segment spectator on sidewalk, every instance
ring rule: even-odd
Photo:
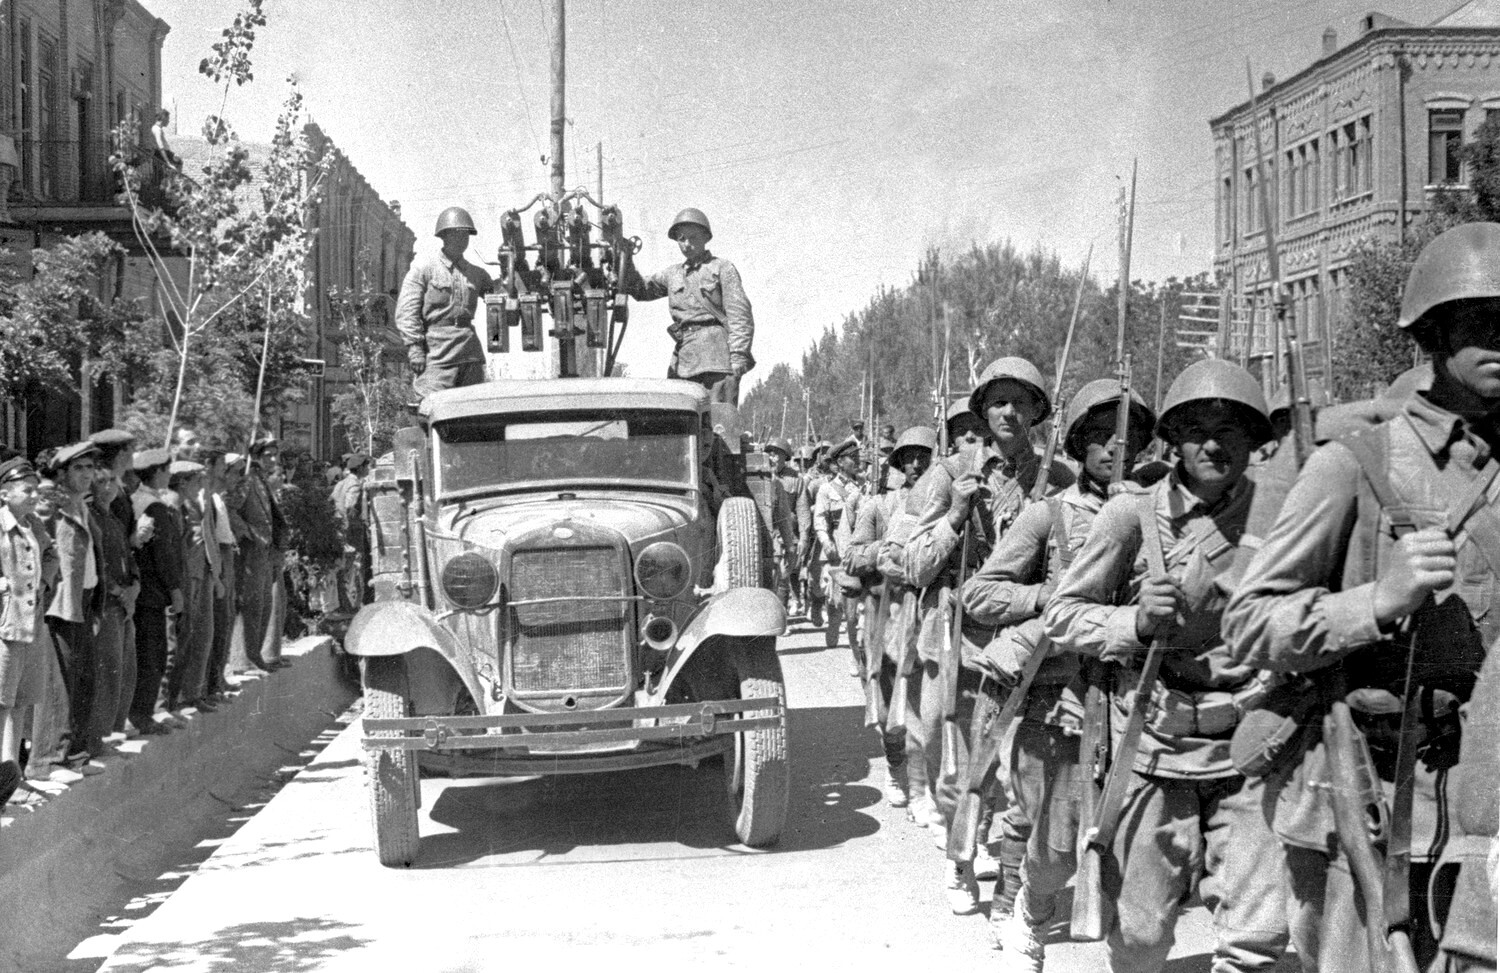
[[[279,650],[280,630],[272,627],[274,590],[282,573],[281,546],[284,542],[285,525],[267,477],[278,470],[279,448],[275,439],[264,439],[251,446],[247,469],[231,507],[244,522],[248,536],[241,547],[243,559],[241,601],[242,607],[244,650],[248,662],[256,668],[270,670],[282,667],[278,654],[268,658],[264,653],[266,644]]]
[[[204,467],[199,462],[177,459],[169,464],[169,488],[176,496],[181,522],[183,550],[183,613],[178,624],[178,650],[169,662],[165,692],[165,709],[174,713],[187,706],[211,712],[214,706],[204,700],[208,661],[212,646],[214,608],[213,603],[218,583],[218,545],[214,536],[211,507],[203,506]],[[193,453],[197,452],[195,436]]]
[[[102,448],[95,469],[90,507],[100,541],[99,586],[102,593],[94,637],[94,695],[90,724],[90,738],[108,747],[108,738],[114,735],[121,704],[125,666],[127,621],[132,611],[137,586],[136,569],[130,541],[130,525],[119,516],[117,501],[121,499],[122,487],[113,469],[114,454],[106,460]]]
[[[214,601],[214,624],[207,676],[207,700],[216,704],[224,699],[230,688],[225,673],[229,660],[239,586],[238,575],[238,540],[225,497],[228,490],[226,455],[221,449],[204,449],[199,456],[206,467],[205,507],[212,506],[214,517],[214,540],[219,552],[219,585],[216,589]]]
[[[109,512],[123,526],[128,540],[127,559],[130,580],[121,597],[124,613],[121,639],[122,652],[117,699],[109,733],[121,737],[135,736],[137,732],[128,719],[136,682],[137,666],[137,652],[134,620],[135,606],[140,589],[139,575],[135,562],[135,550],[150,539],[155,526],[150,518],[136,518],[131,496],[138,484],[134,472],[134,436],[122,430],[111,429],[93,433],[89,439],[101,449],[95,465],[107,471],[117,484],[114,498],[109,504]]]
[[[175,515],[162,498],[168,484],[170,457],[166,449],[152,449],[138,452],[135,457],[135,470],[141,481],[132,498],[137,518],[149,517],[154,526],[150,539],[137,548],[136,557],[141,586],[135,617],[138,663],[137,679],[129,719],[142,735],[155,735],[168,731],[153,719],[168,660],[168,624],[175,625],[184,605],[182,566],[182,542]]]
[[[22,457],[13,457],[0,463],[0,571],[0,666],[0,774],[17,778],[5,798],[26,807],[46,800],[35,788],[23,785],[19,792],[14,785],[20,783],[19,753],[22,735],[30,736],[35,751],[35,708],[47,705],[48,663],[53,652],[43,618],[48,592],[57,571],[57,558],[46,529],[34,515],[39,481],[34,468]]]
[[[92,759],[103,751],[102,739],[93,735],[94,677],[95,673],[94,632],[103,591],[99,584],[102,549],[87,498],[93,486],[97,446],[87,440],[60,448],[51,460],[50,471],[57,488],[57,500],[49,523],[59,560],[58,582],[45,612],[67,695],[69,716],[62,746],[49,756],[55,764],[87,775],[102,772],[103,766]]]

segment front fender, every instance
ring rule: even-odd
[[[785,634],[787,616],[783,605],[776,593],[766,588],[730,588],[711,597],[687,623],[669,653],[663,676],[654,697],[662,699],[688,661],[703,644],[716,637],[755,638]]]
[[[420,648],[430,649],[441,656],[475,701],[481,704],[485,696],[471,667],[464,661],[454,634],[423,606],[408,601],[385,601],[364,605],[352,620],[344,641],[345,651],[351,655],[363,657],[404,655]]]

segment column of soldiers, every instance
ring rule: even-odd
[[[887,795],[946,850],[942,883],[955,914],[979,912],[979,878],[995,876],[989,924],[1005,970],[1043,970],[1049,938],[1103,938],[1111,971],[1163,970],[1180,908],[1196,894],[1213,916],[1215,971],[1273,969],[1292,946],[1304,971],[1495,970],[1500,677],[1500,361],[1500,224],[1469,224],[1443,234],[1426,247],[1407,281],[1399,325],[1430,359],[1373,401],[1330,406],[1319,389],[1285,396],[1285,410],[1317,406],[1314,440],[1301,449],[1248,371],[1220,359],[1195,362],[1170,382],[1159,416],[1131,393],[1125,442],[1118,442],[1119,381],[1087,383],[1059,417],[1067,463],[1045,468],[1032,434],[1055,410],[1037,368],[1023,359],[1000,358],[945,415],[946,456],[929,428],[904,431],[869,480],[891,479],[886,493],[857,486],[858,440],[796,452],[803,473],[786,484],[799,512],[799,568],[787,597],[849,624],[859,675],[875,689],[866,713],[882,734]],[[1167,446],[1174,463],[1132,464],[1155,437]],[[1065,886],[1075,885],[1071,922],[1061,929]]]
[[[286,527],[267,477],[274,476],[279,452],[274,439],[259,440],[247,456],[205,447],[191,429],[180,428],[170,449],[136,449],[132,434],[113,428],[28,460],[12,451],[0,457],[0,775],[0,791],[11,805],[32,808],[71,783],[105,770],[100,761],[128,737],[160,735],[185,726],[184,710],[208,712],[233,694],[230,670],[275,669],[289,664],[280,658],[280,625],[271,623],[273,581],[279,574]]]

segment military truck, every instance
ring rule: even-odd
[[[672,379],[559,377],[498,380],[430,395],[367,483],[372,599],[351,621],[344,649],[361,660],[364,695],[363,731],[375,849],[382,864],[400,868],[417,859],[421,774],[515,776],[597,773],[672,764],[716,763],[723,777],[726,818],[736,841],[757,848],[777,842],[786,821],[789,782],[784,683],[775,643],[786,627],[785,609],[770,586],[768,528],[747,488],[733,407],[711,405],[701,385]],[[563,372],[603,341],[616,348],[623,301],[614,301],[614,276],[580,273],[588,241],[566,250],[556,240],[525,248],[512,233],[510,258],[484,327],[494,351],[499,329],[523,327],[522,351],[542,351],[537,312],[551,312]],[[555,263],[534,268],[523,265],[530,249]],[[554,211],[551,226],[572,225]]]

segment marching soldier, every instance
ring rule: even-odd
[[[813,507],[822,484],[831,476],[823,460],[831,445],[825,441],[803,449],[808,453],[803,491],[796,507],[797,530],[799,537],[799,580],[802,587],[804,606],[810,606],[809,617],[814,628],[824,627],[824,597],[821,578],[822,549],[814,524]]]
[[[791,464],[792,452],[789,442],[782,439],[769,442],[764,449],[772,464],[772,478],[779,491],[779,496],[773,504],[773,521],[779,516],[785,519],[781,523],[773,524],[773,539],[781,545],[778,557],[781,567],[778,583],[778,593],[785,605],[789,616],[801,615],[802,611],[799,586],[797,582],[798,525],[795,512],[803,487],[803,479]]]
[[[904,552],[903,565],[909,584],[924,589],[923,604],[929,607],[923,619],[921,638],[937,649],[932,654],[941,658],[948,604],[955,601],[957,580],[982,563],[995,539],[1003,536],[1023,508],[1043,464],[1029,437],[1033,426],[1051,415],[1052,406],[1039,370],[1025,359],[1006,357],[987,365],[967,405],[977,423],[964,428],[958,455],[932,467],[936,478]],[[958,692],[956,715],[958,748],[951,761],[959,773],[939,778],[936,797],[945,828],[935,836],[947,848],[946,829],[968,784],[969,743],[966,739],[980,687],[980,673],[965,663],[956,676]],[[979,910],[975,863],[946,861],[945,883],[954,914],[972,914]],[[1074,475],[1058,462],[1048,474],[1051,491],[1061,490],[1072,484]],[[1017,859],[1025,840],[1024,834],[1007,834]],[[971,562],[960,564],[966,546]],[[972,536],[969,546],[961,542],[966,531]],[[1002,882],[995,891],[1003,898],[1006,889]],[[985,839],[987,826],[981,826],[980,837]],[[982,645],[989,639],[977,636],[975,640]]]
[[[1100,379],[1085,385],[1070,401],[1063,438],[1064,450],[1082,469],[1076,484],[1026,508],[961,592],[965,616],[979,625],[998,627],[995,637],[974,656],[974,666],[984,673],[986,691],[1026,691],[1010,761],[1010,792],[1031,830],[1017,880],[1016,906],[1008,918],[992,912],[992,932],[1004,952],[1006,970],[1041,970],[1044,958],[1043,927],[1053,916],[1056,897],[1074,873],[1078,820],[1076,781],[1085,685],[1078,655],[1054,652],[1042,631],[1041,615],[1107,498],[1115,462],[1128,462],[1148,446],[1156,417],[1140,398],[1132,392],[1130,441],[1118,460],[1112,448],[1120,390],[1116,380]],[[1028,687],[1016,688],[1023,668],[1036,652],[1048,653]]]
[[[1450,896],[1452,885],[1429,881],[1436,865],[1481,860],[1487,850],[1448,841],[1464,827],[1452,817],[1464,799],[1449,774],[1462,740],[1460,713],[1489,647],[1500,634],[1500,613],[1492,604],[1500,583],[1500,509],[1495,415],[1500,391],[1500,224],[1471,223],[1447,231],[1425,246],[1408,278],[1398,323],[1434,360],[1430,387],[1409,392],[1394,414],[1321,447],[1306,463],[1224,616],[1225,634],[1239,662],[1307,676],[1295,697],[1307,706],[1288,715],[1308,732],[1295,735],[1266,771],[1273,825],[1296,865],[1299,917],[1310,926],[1322,908],[1314,952],[1324,969],[1388,969],[1398,950],[1424,969],[1438,951],[1434,931],[1466,926],[1481,904]],[[1340,794],[1367,790],[1370,803],[1389,804],[1381,848],[1372,845],[1368,827],[1335,826],[1351,820]],[[1492,910],[1482,937],[1492,949],[1496,934]],[[1404,915],[1411,918],[1387,935],[1388,920]],[[1414,784],[1396,790],[1397,769]],[[1396,858],[1380,872],[1380,851]]]
[[[935,432],[925,425],[906,430],[887,460],[887,467],[903,475],[899,486],[861,504],[844,559],[844,570],[853,577],[876,579],[890,590],[873,596],[871,612],[879,612],[883,604],[887,612],[884,626],[877,626],[872,615],[866,618],[865,638],[873,638],[872,633],[884,630],[887,644],[865,648],[866,667],[877,655],[880,660],[879,689],[884,698],[884,711],[889,714],[897,679],[899,653],[892,651],[889,635],[898,627],[891,620],[892,613],[901,607],[899,598],[893,597],[902,580],[897,567],[892,576],[883,574],[879,553],[892,523],[903,508],[912,489],[929,466],[937,444]],[[911,786],[905,725],[894,725],[889,720],[881,729],[887,768],[887,780],[884,790],[889,804],[894,807],[908,807]],[[918,790],[926,792],[928,778],[919,758],[915,765]]]
[[[709,389],[711,401],[737,404],[740,377],[749,372],[755,364],[751,351],[754,329],[753,313],[735,265],[714,255],[706,248],[713,234],[707,217],[699,209],[687,208],[678,213],[667,234],[677,244],[685,260],[643,279],[628,258],[623,284],[626,293],[640,302],[668,298],[673,322],[668,329],[676,344],[667,377],[694,381]]]
[[[397,301],[395,324],[405,344],[412,373],[414,394],[424,397],[434,391],[482,383],[485,379],[485,351],[472,324],[479,299],[494,288],[488,273],[465,259],[464,254],[477,230],[467,211],[457,206],[446,208],[436,220],[435,235],[443,242],[440,251],[419,257],[408,270]]]
[[[1138,493],[1122,493],[1105,503],[1044,613],[1044,632],[1059,648],[1115,665],[1112,736],[1119,739],[1138,693],[1149,693],[1152,701],[1136,753],[1120,755],[1110,774],[1130,774],[1118,826],[1100,871],[1105,902],[1116,906],[1106,936],[1111,971],[1160,971],[1173,942],[1178,908],[1196,884],[1217,930],[1214,970],[1263,970],[1275,965],[1286,945],[1286,896],[1279,845],[1260,814],[1265,795],[1258,782],[1241,776],[1230,761],[1230,740],[1240,714],[1264,690],[1262,673],[1233,659],[1219,632],[1226,600],[1218,576],[1230,566],[1255,488],[1245,474],[1254,451],[1272,436],[1261,386],[1248,372],[1223,360],[1203,360],[1182,371],[1166,394],[1156,433],[1179,451],[1176,466],[1166,478]],[[1138,686],[1149,650],[1162,653],[1155,684]]]
[[[827,455],[833,474],[820,484],[814,501],[812,522],[821,554],[815,574],[827,609],[826,646],[836,646],[841,627],[847,623],[848,642],[852,653],[851,674],[857,676],[860,672],[857,636],[858,602],[841,581],[843,574],[839,566],[856,518],[860,501],[860,485],[856,478],[860,462],[858,441],[850,438],[833,447]]]

